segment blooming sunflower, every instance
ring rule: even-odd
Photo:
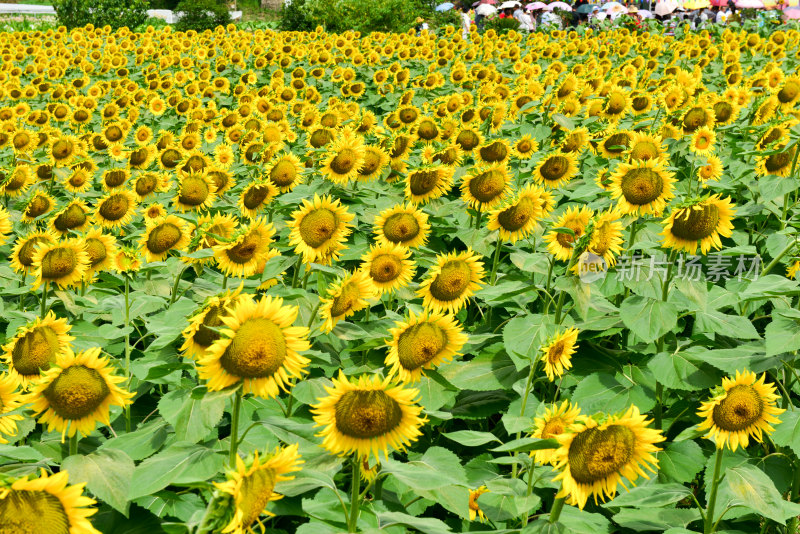
[[[414,248],[425,245],[430,228],[428,221],[428,215],[412,205],[398,204],[391,208],[381,211],[374,221],[373,228],[378,244],[389,245],[395,244],[410,248]]]
[[[324,177],[339,185],[346,185],[349,181],[357,179],[359,170],[364,162],[365,156],[365,148],[361,137],[348,130],[343,130],[333,143],[329,144],[327,148],[327,154],[324,158],[320,172]]]
[[[362,182],[377,179],[381,174],[384,168],[390,164],[390,157],[388,153],[379,147],[371,146],[366,146],[363,161],[357,175],[357,180]]]
[[[417,294],[423,298],[423,307],[435,311],[447,311],[455,313],[465,306],[468,298],[480,289],[484,272],[483,264],[480,260],[480,256],[469,248],[465,251],[437,255],[436,263],[429,271],[425,279],[421,284]]]
[[[545,156],[536,167],[533,172],[533,177],[536,182],[544,185],[549,188],[556,188],[566,183],[577,174],[578,170],[576,154],[572,153],[554,152]]]
[[[216,198],[216,186],[213,181],[206,172],[198,172],[190,171],[187,173],[179,172],[178,184],[176,194],[173,200],[173,204],[180,212],[193,211],[203,211],[208,209],[214,202]]]
[[[171,250],[183,250],[190,241],[186,221],[176,216],[171,214],[161,218],[145,220],[145,232],[140,241],[144,258],[147,263],[165,260]]]
[[[325,332],[330,332],[338,321],[342,320],[367,307],[369,299],[373,298],[373,287],[367,274],[363,271],[356,271],[346,275],[329,286],[327,290],[328,298],[320,298],[320,316],[325,320],[321,330]]]
[[[15,436],[17,433],[17,421],[23,420],[22,416],[18,414],[5,415],[16,410],[22,406],[24,402],[24,398],[23,394],[17,391],[19,385],[17,380],[9,374],[4,373],[0,375],[0,443],[5,444],[9,442],[2,436]],[[0,511],[0,518],[2,514]]]
[[[304,168],[299,158],[291,153],[286,153],[272,159],[268,167],[266,174],[266,178],[276,186],[281,194],[292,190],[303,181],[302,173]]]
[[[716,140],[716,134],[710,127],[701,127],[693,133],[689,147],[692,152],[698,155],[707,156],[711,154],[714,150],[714,144]]]
[[[90,265],[89,257],[84,243],[81,239],[73,238],[54,243],[42,243],[34,252],[32,258],[32,264],[36,277],[32,287],[36,289],[46,283],[53,283],[62,288],[66,287],[75,286],[83,279]]]
[[[55,201],[50,195],[43,191],[36,191],[30,199],[24,209],[21,219],[22,222],[30,223],[34,222],[37,218],[50,212],[55,206]]]
[[[469,517],[470,521],[474,521],[478,519],[482,522],[486,520],[486,517],[484,513],[480,508],[477,501],[480,495],[489,492],[488,488],[485,486],[481,486],[476,489],[469,491],[469,500],[468,504],[469,508]]]
[[[352,383],[340,369],[338,379],[333,377],[333,387],[324,387],[328,395],[318,399],[318,403],[311,407],[316,425],[324,427],[318,435],[324,437],[322,446],[333,454],[342,455],[356,453],[359,458],[368,461],[372,457],[378,461],[381,450],[387,459],[390,449],[402,451],[422,434],[419,429],[426,420],[420,417],[423,408],[415,404],[419,391],[394,382],[389,378],[382,379],[377,375],[362,375]]]
[[[538,143],[532,138],[530,134],[525,134],[518,139],[514,144],[513,149],[513,155],[520,160],[527,160],[533,157],[533,156],[539,149]]]
[[[220,491],[231,496],[233,501],[233,516],[221,532],[228,534],[243,534],[251,531],[250,527],[257,522],[262,514],[273,516],[266,508],[269,502],[279,500],[282,496],[274,491],[276,483],[291,480],[295,477],[286,474],[300,470],[300,464],[303,463],[298,452],[298,445],[294,444],[284,448],[280,447],[260,461],[257,450],[249,468],[237,454],[235,470],[228,473],[224,483],[213,483]]]
[[[721,391],[710,400],[702,403],[697,415],[705,420],[698,426],[698,430],[708,430],[706,438],[715,440],[717,448],[721,449],[728,445],[733,452],[739,447],[747,448],[751,435],[757,442],[761,442],[763,433],[770,433],[774,431],[772,424],[781,422],[776,416],[786,411],[775,406],[779,396],[775,394],[776,389],[775,385],[765,383],[765,373],[759,379],[756,374],[750,371],[741,372],[737,371],[734,378],[729,377],[723,378]]]
[[[99,200],[93,215],[94,221],[101,226],[107,228],[115,228],[123,226],[130,222],[135,211],[137,202],[136,195],[132,192],[126,189],[117,189],[109,193],[104,197]]]
[[[698,168],[698,177],[704,182],[711,180],[719,180],[723,172],[723,164],[720,158],[712,155],[706,157],[707,163],[704,165]]]
[[[238,202],[238,207],[244,215],[251,218],[255,218],[272,202],[279,192],[279,188],[273,184],[269,179],[264,181],[255,181],[248,185],[243,189]]]
[[[55,366],[43,372],[40,380],[35,383],[28,394],[33,410],[38,417],[41,424],[47,424],[49,431],[56,430],[62,432],[62,441],[65,434],[71,437],[77,433],[84,436],[89,435],[94,429],[98,421],[110,426],[109,413],[111,405],[123,407],[131,403],[132,394],[117,385],[125,381],[125,377],[115,376],[109,360],[100,356],[102,351],[98,346],[75,354],[69,349],[57,355]]]
[[[760,176],[773,175],[778,176],[787,177],[791,174],[792,166],[797,148],[796,145],[784,151],[774,153],[767,155],[758,156],[756,159],[756,174]]]
[[[419,317],[411,311],[408,319],[404,322],[395,322],[395,328],[389,329],[392,339],[386,340],[389,350],[385,360],[385,365],[390,368],[390,375],[397,375],[401,382],[414,382],[419,381],[425,369],[431,369],[449,361],[458,354],[468,338],[454,316],[438,312],[425,311]]]
[[[408,173],[406,179],[405,196],[412,204],[424,204],[434,199],[439,198],[447,193],[452,188],[452,181],[455,169],[451,167],[443,165],[428,165]]]
[[[300,208],[292,213],[292,220],[286,223],[291,230],[289,237],[289,243],[294,246],[296,254],[302,254],[304,262],[309,263],[313,262],[327,264],[344,248],[344,241],[351,232],[350,221],[354,218],[341,203],[339,199],[334,200],[329,196],[319,197],[316,193],[312,202],[304,199]]]
[[[622,245],[624,241],[623,234],[623,224],[620,220],[621,215],[612,208],[600,214],[595,218],[590,241],[587,250],[592,253],[602,257],[608,267],[613,267],[616,262],[615,256],[622,252]]]
[[[686,251],[690,254],[694,254],[699,244],[702,254],[706,255],[712,246],[718,250],[722,248],[720,236],[727,237],[731,236],[733,228],[732,220],[736,210],[730,199],[713,196],[673,209],[669,217],[663,221],[664,229],[662,233],[665,247]]]
[[[18,329],[15,336],[3,347],[5,362],[8,366],[9,377],[18,385],[24,388],[30,383],[38,379],[42,373],[56,363],[57,357],[70,349],[70,344],[75,338],[69,335],[71,327],[65,318],[57,319],[55,314],[51,311],[43,318],[38,318],[31,323]]]
[[[411,253],[409,249],[395,244],[374,246],[362,256],[362,264],[360,268],[368,277],[371,282],[375,294],[378,298],[385,293],[390,293],[401,287],[406,287],[410,282],[415,272],[414,262],[410,259]]]
[[[14,271],[26,274],[33,269],[33,261],[34,255],[37,249],[43,246],[55,243],[58,239],[54,234],[48,231],[35,231],[17,239],[13,248],[11,255],[10,264]]]
[[[225,276],[231,276],[245,278],[254,274],[258,265],[261,260],[266,261],[271,258],[277,256],[279,252],[271,248],[272,238],[276,233],[272,223],[268,223],[262,218],[258,218],[240,230],[236,236],[229,241],[213,245],[214,256],[220,269]]]
[[[610,189],[613,198],[618,199],[617,206],[621,214],[637,214],[642,215],[651,213],[657,215],[661,213],[669,200],[674,197],[673,190],[674,178],[672,172],[668,171],[661,160],[651,160],[635,161],[618,165],[609,178],[611,182]]]
[[[501,204],[490,213],[488,227],[490,231],[498,230],[500,238],[513,243],[528,236],[535,228],[538,222],[548,211],[553,202],[551,193],[539,187],[529,184],[519,191],[514,198]]]
[[[606,421],[601,423],[590,417],[575,424],[572,431],[555,436],[561,446],[553,454],[552,461],[561,472],[554,478],[554,482],[561,481],[562,485],[557,497],[566,498],[567,503],[583,509],[590,495],[603,501],[614,496],[624,476],[632,485],[640,474],[649,479],[642,467],[654,472],[653,467],[659,464],[653,453],[661,449],[654,445],[665,440],[660,430],[647,428],[650,422],[641,414],[636,406],[630,406],[623,415],[610,416]]]
[[[510,144],[507,139],[499,138],[488,142],[476,150],[476,160],[484,164],[493,165],[498,165],[507,161],[512,154],[512,150]]]
[[[612,132],[599,143],[597,147],[598,151],[607,159],[613,159],[618,158],[627,151],[631,141],[632,136],[632,132],[621,130]]]
[[[138,271],[141,266],[141,257],[137,251],[126,247],[118,248],[116,255],[113,258],[113,265],[115,270],[121,273],[130,273]]]
[[[544,238],[547,243],[547,249],[557,259],[561,261],[569,261],[573,253],[573,246],[577,241],[585,232],[590,219],[594,214],[592,210],[585,206],[577,207],[572,206],[567,208],[554,224],[554,228],[569,228],[575,235],[564,232],[560,232],[555,229],[551,230]]]
[[[494,164],[488,167],[474,168],[472,172],[465,177],[460,187],[462,194],[462,200],[471,207],[478,210],[490,209],[502,201],[509,191],[510,178],[506,164]]]
[[[90,221],[87,214],[88,208],[85,202],[80,199],[74,199],[53,215],[49,225],[54,232],[62,236],[64,236],[71,232],[78,232],[83,230],[89,225]],[[0,210],[0,214],[5,213]]]
[[[659,160],[663,159],[667,156],[667,151],[663,144],[663,139],[658,135],[639,132],[633,132],[630,134],[629,147],[627,152],[630,159],[636,161]]]
[[[283,306],[283,299],[266,296],[257,301],[250,295],[242,294],[227,315],[219,317],[226,328],[219,330],[220,335],[197,360],[198,377],[207,381],[209,391],[218,391],[239,383],[243,383],[243,393],[250,393],[263,398],[273,398],[279,394],[279,389],[286,391],[293,378],[300,379],[305,372],[310,361],[299,353],[308,350],[310,346],[307,340],[309,328],[292,326],[297,317],[298,310],[297,306]]]
[[[137,175],[133,182],[133,190],[140,201],[155,193],[168,190],[170,183],[169,177],[165,173],[146,172]]]
[[[29,167],[19,164],[15,169],[8,174],[0,187],[0,191],[5,195],[12,199],[25,193],[33,183],[33,179]]]
[[[236,289],[210,298],[189,320],[189,325],[183,330],[182,334],[184,341],[180,349],[188,358],[195,358],[203,356],[212,343],[218,340],[221,336],[215,329],[224,325],[220,317],[229,316],[231,310],[237,302],[243,286]]]
[[[65,469],[50,477],[42,467],[40,477],[30,480],[28,475],[9,484],[5,481],[0,488],[0,526],[9,533],[102,534],[92,526],[88,518],[97,512],[96,508],[89,508],[97,502],[82,495],[84,483],[68,486],[68,473]]]
[[[571,358],[577,349],[577,338],[580,330],[573,328],[569,328],[551,339],[546,346],[542,347],[542,354],[541,359],[544,364],[544,369],[547,376],[551,382],[555,381],[556,377],[562,377],[565,371],[572,367]]]
[[[85,249],[89,258],[89,264],[87,272],[87,279],[97,272],[110,270],[113,265],[113,259],[117,252],[116,240],[114,236],[103,233],[101,229],[92,228],[83,235],[83,240],[85,244]]]
[[[238,226],[238,220],[234,216],[227,214],[217,214],[212,216],[208,214],[204,214],[198,217],[197,221],[192,227],[190,233],[190,242],[188,248],[189,252],[194,252],[214,247],[221,242],[227,243],[233,236]],[[189,263],[197,263],[201,264],[210,261],[210,258],[190,258],[185,255],[182,259]],[[160,216],[160,213],[155,216]]]
[[[534,429],[531,436],[540,439],[546,439],[553,438],[566,432],[574,429],[574,424],[585,420],[585,416],[580,416],[580,409],[575,405],[571,405],[570,401],[566,400],[559,405],[554,404],[550,407],[546,409],[542,417],[538,417],[534,419]],[[554,464],[555,449],[542,449],[534,452],[533,457],[535,462],[541,465],[548,464]]]
[[[563,153],[574,153],[579,154],[585,150],[589,143],[591,137],[587,128],[582,126],[581,128],[577,128],[569,132],[560,143],[560,151]]]

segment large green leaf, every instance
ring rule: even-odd
[[[69,480],[72,484],[84,482],[89,491],[97,497],[127,516],[128,512],[128,495],[135,467],[134,461],[123,451],[112,449],[103,449],[87,455],[73,455],[66,458],[62,463],[61,468],[69,472]]]
[[[191,390],[183,389],[177,389],[170,391],[160,399],[158,404],[159,412],[165,420],[171,424],[175,431],[175,437],[176,441],[198,442],[207,436],[221,420],[227,400],[231,395],[233,391],[208,391],[205,386],[197,386]]]
[[[789,507],[768,476],[762,471],[754,466],[746,464],[727,469],[724,478],[719,486],[717,514],[721,514],[724,509],[729,506],[742,506],[757,514],[771,519],[783,525],[788,518],[800,514],[800,505]],[[719,519],[720,515],[716,515],[715,520]]]
[[[619,374],[615,376],[605,373],[595,373],[582,380],[575,389],[572,396],[572,402],[577,403],[585,413],[601,412],[608,413],[615,413],[623,411],[633,404],[639,407],[642,412],[650,410],[655,404],[654,392],[633,381],[631,377]]]
[[[449,382],[462,390],[488,391],[510,387],[513,382],[517,372],[514,362],[502,351],[493,353],[487,351],[466,362],[460,361],[441,366],[438,372]]]
[[[460,444],[468,446],[479,446],[494,441],[501,442],[497,437],[492,434],[487,432],[471,431],[464,430],[466,431],[457,431],[442,434],[446,437]]]
[[[625,299],[620,306],[620,317],[627,328],[639,338],[646,342],[652,342],[664,335],[675,327],[678,313],[675,305],[669,302],[665,302],[642,296],[634,295]]]
[[[446,484],[466,485],[466,473],[458,458],[453,452],[441,447],[429,447],[420,458],[405,463],[390,459],[383,464],[382,470],[392,475],[412,489],[423,490],[432,490]]]
[[[692,390],[698,390],[711,388],[719,382],[714,369],[694,357],[689,352],[679,351],[675,353],[659,353],[648,363],[648,367],[663,385],[671,389]]]
[[[645,508],[658,507],[662,507],[679,502],[691,494],[691,491],[686,487],[680,484],[659,484],[655,483],[633,488],[624,493],[620,493],[611,501],[604,504],[603,506],[608,508],[615,507],[640,507]]]
[[[172,484],[186,484],[206,481],[223,469],[224,457],[204,446],[183,442],[177,442],[161,452],[147,459],[136,467],[131,484],[129,498],[133,499],[154,493]]]
[[[789,447],[794,451],[796,455],[800,456],[800,411],[796,408],[786,411],[777,417],[782,421],[774,426],[775,430],[771,437],[773,441],[776,445]]]
[[[153,454],[161,448],[165,442],[168,436],[167,430],[169,425],[161,418],[156,418],[133,431],[114,438],[103,443],[100,447],[101,450],[108,448],[112,448],[125,452],[129,457],[135,461],[141,460]]]
[[[765,330],[766,344],[766,356],[772,356],[794,351],[800,349],[800,311],[790,309],[774,311],[772,321],[767,325]]]
[[[670,443],[660,452],[656,454],[659,461],[659,479],[681,483],[685,483],[694,479],[697,474],[704,468],[705,460],[705,456],[700,446],[694,441],[689,440]]]

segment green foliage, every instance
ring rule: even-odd
[[[207,30],[211,30],[219,26],[225,26],[231,22],[230,15],[226,4],[218,0],[183,0],[175,7],[175,12],[180,14],[180,18],[175,25],[176,31],[186,31],[193,30],[200,32]]]
[[[519,30],[519,21],[512,17],[500,18],[496,17],[490,19],[485,22],[485,29],[494,29],[499,36],[507,33],[512,30]]]
[[[369,33],[374,31],[389,32],[404,32],[416,26],[416,17],[430,18],[433,12],[430,7],[421,0],[300,0],[296,0],[290,5],[282,8],[280,28],[287,30],[307,31],[319,25],[330,32],[358,31],[362,33]]]
[[[306,0],[293,0],[291,3],[282,5],[280,12],[279,29],[285,31],[310,31],[314,29],[314,23],[306,7]]]
[[[149,7],[147,0],[54,0],[53,5],[56,11],[58,24],[65,26],[69,29],[86,25],[90,23],[97,27],[109,26],[114,30],[122,27],[135,28],[142,24],[148,17],[146,12]]]

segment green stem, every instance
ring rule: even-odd
[[[129,324],[129,312],[130,308],[129,291],[129,285],[130,283],[128,274],[124,272],[124,326],[127,332]],[[130,386],[131,378],[131,363],[130,334],[126,333],[125,338],[125,369],[128,386]],[[131,410],[130,405],[126,405],[124,410],[125,412],[126,433],[131,431]]]
[[[47,310],[46,309],[46,305],[47,297],[49,282],[45,282],[42,288],[42,294],[40,304],[40,318],[43,319]]]
[[[535,464],[531,456],[531,464],[528,470],[528,476],[526,494],[526,498],[530,496],[532,492],[533,480],[533,476],[534,468]],[[528,524],[529,516],[529,510],[524,514],[523,523],[523,527]]]
[[[351,495],[350,512],[348,518],[348,532],[353,533],[357,532],[357,525],[359,513],[360,482],[360,469],[359,460],[356,455],[351,457],[352,474],[351,485]]]
[[[551,509],[549,520],[550,523],[556,523],[560,516],[565,500],[564,498],[556,498]]]
[[[796,465],[794,472],[794,477],[790,497],[791,502],[797,502],[800,497],[800,465]],[[796,514],[790,521],[787,532],[790,534],[794,534],[798,532],[798,517]]]
[[[289,398],[287,402],[287,405],[286,412],[285,416],[287,419],[291,417],[293,406],[293,404],[294,398],[290,391],[289,393]]]
[[[299,272],[301,268],[302,262],[302,255],[298,255],[298,258],[295,267],[292,280],[292,288],[296,288],[299,276]]]
[[[494,285],[496,278],[497,270],[501,253],[503,242],[498,235],[498,238],[495,253],[494,255],[492,268],[490,276],[490,285]]]
[[[69,456],[76,455],[77,455],[78,447],[78,435],[77,431],[74,435],[69,438]]]
[[[188,267],[184,267],[176,278],[174,285],[173,285],[171,297],[169,304],[170,306],[176,301],[178,296],[179,284],[183,275],[188,268]]]
[[[713,474],[711,490],[710,490],[705,522],[704,529],[704,534],[710,534],[713,532],[714,522],[714,511],[716,504],[717,493],[719,480],[719,472],[721,467],[723,452],[723,448],[717,448],[716,452],[715,463]]]
[[[534,372],[535,371],[536,363],[532,362],[529,369],[529,372],[523,394],[520,412],[520,417],[524,416]],[[515,461],[512,466],[512,478],[516,478],[517,472],[517,464]],[[516,439],[520,439],[521,435],[521,432],[517,432]],[[516,451],[513,456],[516,460],[518,454]]]
[[[477,210],[475,228],[478,229],[480,228],[481,217],[481,213],[480,206]]]
[[[304,275],[302,283],[302,287],[304,290],[306,289],[308,280],[311,273],[313,269],[309,267],[306,271]]]
[[[555,312],[555,324],[561,324],[561,314],[564,301],[566,295],[566,291],[562,289],[559,294],[559,298],[557,304]],[[570,260],[565,274],[569,275],[576,262],[578,257],[576,248],[573,248]]]
[[[214,512],[216,508],[216,504],[218,500],[218,494],[215,492],[212,497],[207,506],[206,510],[198,528],[195,534],[204,534],[210,530],[208,523]]]
[[[228,277],[226,274],[223,279],[222,286],[222,290],[225,290],[227,286],[228,278]]]
[[[760,275],[762,277],[768,274],[783,257],[797,244],[793,239],[762,271]]]
[[[231,468],[235,468],[236,464],[237,451],[238,447],[238,431],[239,419],[242,399],[243,395],[241,388],[236,390],[233,407],[231,427],[230,444],[229,464]]]

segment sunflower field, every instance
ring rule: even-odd
[[[668,36],[619,30],[468,36],[450,27],[438,35],[247,31],[231,25],[199,34],[149,28],[142,33],[91,27],[0,34],[0,207],[2,373],[0,377],[0,534],[420,533],[797,533],[800,510],[800,247],[800,32],[781,28],[766,36],[735,29]]]

